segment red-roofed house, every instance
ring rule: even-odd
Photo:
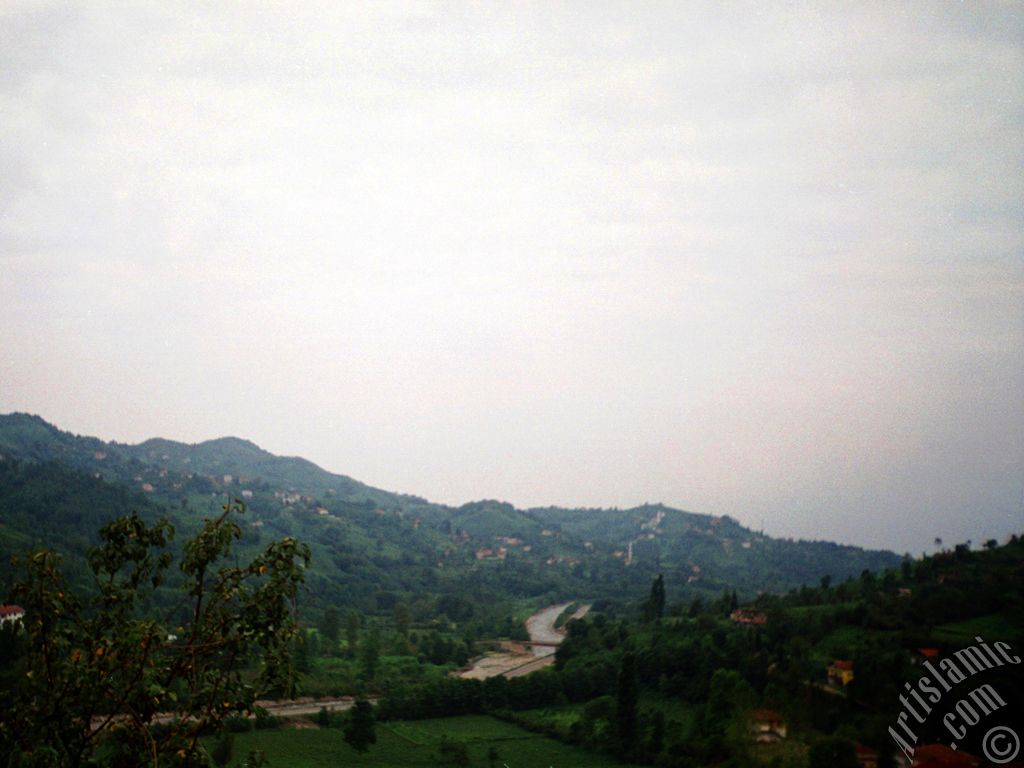
[[[19,606],[10,604],[0,605],[0,627],[8,623],[20,622],[23,618],[25,614],[24,609]]]
[[[864,768],[878,768],[878,751],[859,743],[854,744],[855,754],[859,764]]]
[[[979,759],[965,752],[954,750],[944,744],[930,744],[920,746],[914,749],[912,768],[973,768],[979,765]]]
[[[731,622],[749,625],[765,625],[767,622],[767,615],[763,612],[747,608],[737,608],[732,611],[730,615]]]
[[[827,672],[828,683],[835,686],[843,686],[847,685],[854,679],[853,664],[852,660],[836,659],[829,666]]]

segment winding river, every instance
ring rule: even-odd
[[[565,637],[565,631],[556,627],[557,618],[573,603],[566,602],[545,607],[528,618],[525,623],[531,643],[542,643],[538,646],[509,640],[503,643],[504,652],[490,653],[478,659],[468,668],[458,673],[461,678],[482,679],[499,675],[518,677],[540,669],[553,663],[556,649]],[[590,608],[589,604],[580,607],[573,613],[572,618],[582,618]]]

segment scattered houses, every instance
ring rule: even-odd
[[[506,559],[507,551],[505,547],[492,548],[488,547],[480,547],[476,552],[475,556],[477,560],[502,560]]]

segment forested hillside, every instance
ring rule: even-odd
[[[131,447],[70,435],[33,416],[0,416],[0,547],[11,556],[42,546],[61,553],[72,588],[86,595],[96,591],[85,557],[105,520],[134,511],[151,524],[165,517],[177,530],[168,555],[181,557],[186,539],[238,498],[247,509],[238,518],[241,534],[231,557],[244,563],[273,541],[299,539],[311,554],[298,604],[298,633],[292,647],[299,691],[314,695],[376,695],[379,720],[489,713],[603,755],[638,763],[687,768],[701,765],[850,766],[856,754],[876,753],[879,765],[891,765],[895,743],[887,729],[896,716],[900,686],[919,678],[918,660],[954,653],[982,636],[1019,646],[1022,640],[1022,544],[988,541],[979,553],[965,543],[922,561],[828,543],[781,541],[751,530],[731,518],[695,514],[652,503],[628,510],[547,508],[523,510],[489,499],[454,508],[377,490],[299,459],[278,458],[241,439],[226,438],[192,446],[158,439]],[[524,639],[523,618],[540,606],[579,599],[593,603],[587,619],[570,621],[552,668],[527,675],[474,680],[451,676],[474,656]],[[182,572],[174,571],[146,597],[146,608],[187,624],[181,605]],[[1023,699],[1017,670],[997,678],[1008,718]],[[765,711],[771,714],[767,742],[758,737]],[[937,725],[921,732],[922,739],[943,739]],[[4,593],[16,574],[4,565]],[[10,673],[0,683],[17,687]]]
[[[616,602],[626,589],[642,587],[657,573],[665,573],[671,600],[712,599],[729,589],[744,595],[783,591],[828,576],[836,580],[899,563],[897,555],[827,543],[778,540],[753,531],[734,521],[650,504],[630,510],[545,508],[521,510],[500,501],[473,502],[456,508],[431,503],[418,497],[390,493],[326,471],[301,458],[278,457],[245,440],[227,437],[191,446],[160,438],[129,446],[66,433],[33,415],[0,415],[0,454],[2,461],[0,544],[7,555],[42,544],[79,560],[100,521],[135,508],[146,517],[168,516],[180,527],[191,530],[229,499],[238,497],[248,508],[243,550],[282,536],[296,536],[309,543],[313,552],[306,606],[315,613],[328,605],[354,608],[367,613],[388,613],[399,602],[409,605],[416,620],[428,621],[437,614],[440,598],[453,595],[470,606],[462,610],[487,616],[495,605],[522,600],[534,604],[581,597]]]

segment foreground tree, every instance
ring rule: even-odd
[[[135,514],[113,520],[101,529],[101,543],[88,554],[95,585],[88,595],[74,595],[60,569],[60,557],[46,550],[33,551],[19,564],[24,572],[11,597],[25,608],[23,656],[18,660],[18,685],[0,704],[0,754],[9,755],[9,766],[72,767],[93,765],[100,750],[105,764],[116,766],[207,766],[209,761],[199,741],[200,733],[218,729],[226,717],[254,712],[258,696],[291,694],[293,675],[289,650],[297,631],[293,603],[309,557],[309,549],[290,537],[272,543],[248,564],[238,565],[230,550],[242,533],[236,517],[245,509],[238,501],[206,524],[181,550],[182,598],[170,615],[154,619],[153,596],[162,587],[174,558],[169,549],[175,530],[165,519],[149,525]]]

